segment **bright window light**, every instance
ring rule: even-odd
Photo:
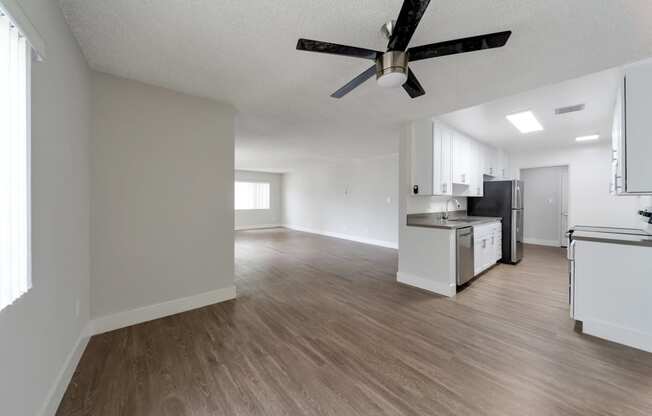
[[[598,140],[600,136],[597,134],[593,134],[595,135],[588,135],[584,136],[576,137],[576,141],[578,142],[591,141]]]
[[[235,210],[266,210],[270,209],[270,183],[258,182],[235,182],[235,195],[234,199],[235,205]]]
[[[5,13],[0,8],[0,311],[12,303],[31,288],[30,201],[30,133],[29,124],[30,50],[25,38]]]
[[[525,134],[533,132],[542,131],[543,127],[542,126],[531,111],[524,111],[526,112],[517,113],[506,116],[507,120],[511,122],[521,133]]]

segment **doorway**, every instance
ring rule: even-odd
[[[568,179],[568,166],[554,166],[537,168],[521,169],[520,177],[524,184],[524,243],[558,247],[565,247],[567,243],[566,233],[568,229],[568,199],[569,194]]]

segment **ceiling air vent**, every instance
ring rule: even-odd
[[[560,115],[584,110],[585,106],[585,104],[579,104],[577,105],[563,107],[555,109],[555,113],[556,115]]]

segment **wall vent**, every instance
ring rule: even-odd
[[[563,107],[555,109],[555,113],[556,115],[560,115],[584,110],[585,106],[585,104],[579,104],[577,105]]]

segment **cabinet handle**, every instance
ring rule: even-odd
[[[446,193],[447,191],[447,183],[443,183],[445,184],[442,184],[443,193]]]
[[[466,183],[466,176],[467,175],[463,174],[462,173],[461,178],[462,183]]]

